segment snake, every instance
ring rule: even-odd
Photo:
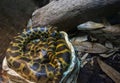
[[[13,40],[11,41],[6,53],[6,58],[8,66],[15,71],[20,75],[26,79],[37,83],[43,80],[47,81],[45,82],[51,81],[55,83],[56,82],[58,83],[59,79],[61,79],[63,75],[63,74],[69,67],[71,60],[71,51],[66,42],[64,36],[55,28],[57,27],[52,27],[48,26],[50,27],[41,27],[31,28],[20,33],[16,36],[15,36]]]

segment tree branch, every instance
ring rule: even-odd
[[[120,7],[119,4],[120,6],[120,0],[60,0],[56,1],[54,0],[47,5],[35,11],[32,18],[33,22],[33,26],[39,26],[50,25],[54,25],[58,27],[60,28],[58,29],[64,30],[68,30],[75,27],[79,24],[92,19],[105,16],[108,15],[106,16],[113,14],[118,11],[119,11]]]

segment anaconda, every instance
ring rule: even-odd
[[[14,38],[14,39],[10,44],[9,48],[7,50],[7,55],[6,57],[8,66],[12,69],[14,70],[20,75],[26,79],[31,80],[29,81],[37,82],[41,80],[46,80],[46,82],[50,81],[50,80],[55,82],[60,80],[62,76],[65,71],[66,71],[70,64],[71,58],[71,52],[62,34],[57,31],[56,28],[52,27],[38,27],[36,28],[32,28],[28,30],[25,30],[20,34]]]

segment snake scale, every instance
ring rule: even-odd
[[[28,30],[24,30],[22,33],[15,37],[13,41],[11,42],[9,47],[7,50],[7,55],[6,57],[8,66],[12,69],[14,70],[20,75],[26,79],[32,81],[37,82],[44,79],[44,80],[49,81],[57,81],[61,78],[63,74],[68,68],[70,64],[71,57],[71,53],[65,40],[62,34],[59,33],[56,29],[57,28],[51,27],[38,27],[36,28],[32,28]]]

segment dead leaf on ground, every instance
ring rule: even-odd
[[[103,72],[104,72],[116,83],[120,83],[120,73],[110,66],[108,65],[98,58],[97,59],[98,63]]]

